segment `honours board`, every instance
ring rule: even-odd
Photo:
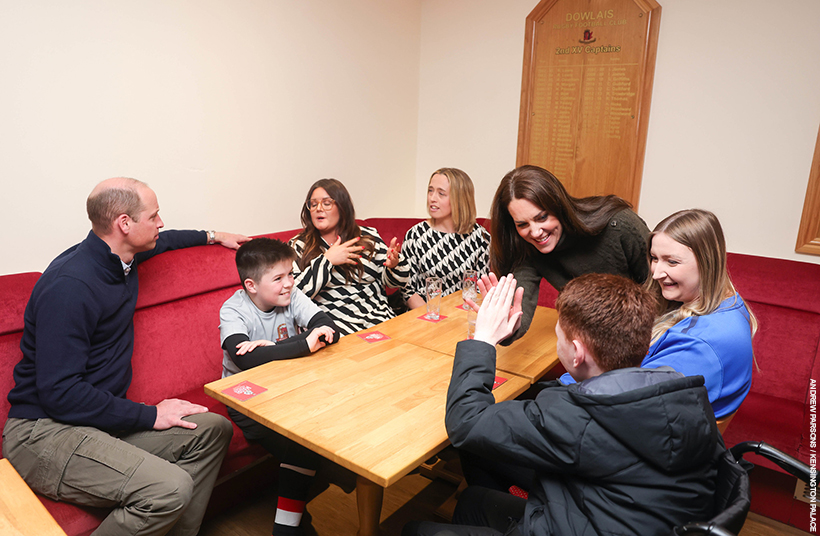
[[[645,145],[661,7],[654,1],[622,0],[544,0],[528,15],[522,88],[517,165],[530,164],[541,166],[554,173],[573,196],[617,194],[637,207]]]

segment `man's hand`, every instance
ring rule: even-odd
[[[341,237],[337,237],[337,240],[325,251],[324,256],[335,266],[346,264],[357,264],[361,257],[358,252],[364,249],[362,246],[353,246],[361,237],[354,238],[342,243]]]
[[[157,416],[153,428],[155,430],[165,430],[175,426],[190,429],[194,429],[198,426],[192,422],[181,420],[185,416],[204,413],[209,411],[207,407],[185,401],[178,399],[166,399],[157,404]]]
[[[215,232],[214,241],[227,248],[237,250],[242,243],[252,240],[248,237],[243,235],[223,232]]]
[[[401,244],[397,242],[397,238],[395,236],[391,241],[388,250],[387,254],[387,258],[384,265],[388,269],[393,269],[399,264],[400,256]]]
[[[522,316],[521,305],[524,289],[520,288],[516,289],[516,281],[511,274],[500,279],[496,285],[491,287],[485,297],[477,315],[474,339],[483,341],[495,346],[498,342],[507,338],[516,330]]]
[[[324,347],[333,340],[334,330],[328,326],[320,326],[313,329],[310,334],[306,337],[306,340],[312,353]],[[318,340],[321,335],[324,335],[324,341]]]
[[[276,344],[272,341],[266,340],[258,340],[254,341],[244,341],[236,346],[237,350],[237,355],[243,355],[249,352],[251,352],[256,348],[262,346],[267,346]]]

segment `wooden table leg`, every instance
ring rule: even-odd
[[[358,536],[378,536],[379,532],[379,525],[383,499],[384,488],[357,474],[357,502],[359,522]]]

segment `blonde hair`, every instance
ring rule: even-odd
[[[476,212],[474,186],[470,178],[464,171],[454,168],[441,168],[432,173],[428,182],[428,187],[433,177],[437,174],[443,175],[448,179],[450,187],[450,204],[453,222],[455,227],[455,232],[461,234],[467,234],[471,232],[476,222]]]
[[[663,297],[660,283],[652,278],[651,270],[644,287],[654,295],[659,304],[658,315],[652,333],[653,344],[670,328],[687,317],[707,315],[715,311],[726,298],[739,295],[730,279],[727,268],[727,259],[724,235],[717,217],[711,212],[700,209],[689,209],[674,213],[661,221],[649,235],[647,250],[651,258],[652,241],[655,235],[663,233],[692,251],[696,259],[699,278],[699,296],[691,302],[675,306]],[[746,303],[752,337],[756,333],[758,324],[755,316]]]

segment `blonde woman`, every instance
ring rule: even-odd
[[[410,265],[410,280],[402,292],[410,309],[425,305],[424,287],[425,277],[436,276],[441,277],[443,294],[447,294],[460,290],[465,269],[477,270],[479,277],[488,273],[490,235],[482,226],[476,223],[476,213],[473,182],[465,172],[454,168],[441,168],[432,174],[428,184],[427,207],[430,218],[412,227],[406,234],[402,250]]]
[[[650,235],[648,241],[651,276],[645,286],[658,300],[658,317],[654,325],[651,346],[641,366],[648,368],[669,366],[686,375],[702,375],[716,417],[720,418],[735,412],[748,393],[751,385],[753,362],[752,338],[757,328],[756,319],[735,289],[728,275],[724,235],[717,217],[708,210],[692,209],[678,212],[661,221]]]

